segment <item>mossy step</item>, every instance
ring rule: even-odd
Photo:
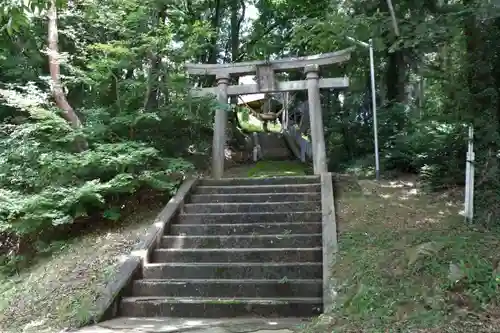
[[[175,224],[170,226],[170,230],[166,232],[170,235],[189,235],[193,236],[198,235],[250,235],[281,234],[305,234],[322,233],[322,222],[296,222],[290,223],[286,223],[246,223],[234,224],[230,223],[224,224]]]
[[[285,278],[290,279],[319,279],[323,277],[323,267],[321,262],[303,262],[281,263],[267,262],[255,263],[249,262],[227,263],[204,263],[197,262],[193,263],[148,263],[143,266],[143,279],[181,279],[185,278],[198,279],[281,279]]]
[[[285,279],[277,280],[257,280],[227,279],[223,280],[213,279],[188,279],[166,280],[157,279],[159,280],[136,280],[133,284],[133,296],[170,296],[174,295],[178,297],[267,297],[322,297],[322,279],[313,279],[307,280],[297,279],[289,280]]]
[[[232,298],[200,297],[126,297],[122,299],[119,312],[121,316],[138,317],[200,317],[201,314],[205,318],[225,318],[239,316],[259,315],[265,317],[297,317],[310,316],[321,313],[322,307],[322,299],[317,297],[301,298]]]
[[[233,194],[196,194],[191,197],[189,202],[192,203],[266,203],[270,203],[297,201],[321,201],[321,193],[317,192],[298,192],[296,193],[250,193],[241,194],[243,193]]]
[[[204,249],[158,249],[153,252],[152,261],[156,263],[179,262],[209,262],[213,263],[220,262],[322,262],[322,247],[314,247],[312,248],[226,248]]]
[[[200,248],[225,249],[232,248],[304,248],[317,247],[322,245],[322,234],[278,234],[276,235],[239,235],[221,236],[217,235],[195,236],[163,236],[160,243],[160,248],[175,248],[179,249]]]
[[[284,212],[317,211],[321,209],[321,201],[286,201],[288,202],[271,203],[267,202],[263,203],[262,202],[250,203],[215,203],[193,204],[185,204],[183,208],[184,212],[188,214],[193,213],[246,213],[273,212],[273,213]]]
[[[202,186],[220,186],[243,185],[271,185],[298,184],[320,184],[320,176],[280,176],[278,177],[252,178],[236,178],[214,179],[207,178],[201,179],[199,185]]]
[[[319,183],[315,184],[278,184],[268,185],[264,184],[254,185],[236,185],[214,186],[210,186],[200,185],[195,188],[194,191],[195,194],[233,194],[266,193],[280,193],[313,192],[320,192],[320,184]]]
[[[288,222],[315,222],[322,221],[322,213],[318,211],[297,211],[295,212],[269,212],[247,213],[237,212],[239,213],[194,213],[192,214],[180,213],[177,219],[177,223],[182,224],[208,224],[231,223],[237,224],[244,223],[266,223],[281,222],[279,223]]]

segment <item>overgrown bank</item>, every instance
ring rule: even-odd
[[[126,256],[147,230],[156,216],[163,207],[162,200],[144,202],[134,208],[135,212],[116,223],[101,224],[89,233],[66,241],[54,242],[45,250],[50,251],[43,258],[39,254],[35,263],[13,275],[0,277],[0,332],[52,333],[67,329],[76,328],[90,323],[95,319],[97,299],[105,290],[106,284],[112,277],[122,258]]]
[[[401,181],[385,181],[380,184],[370,181],[360,181],[360,187],[340,188],[338,205],[340,234],[339,238],[340,254],[332,267],[338,292],[336,307],[306,329],[311,332],[364,332],[368,333],[391,332],[497,332],[500,328],[500,232],[465,225],[458,213],[460,206],[456,193],[424,194],[414,179]]]
[[[4,264],[18,259],[17,254],[24,255],[35,248],[26,248],[30,245],[50,239],[49,236],[65,225],[71,225],[76,221],[81,224],[97,224],[101,219],[118,220],[122,217],[123,201],[143,190],[150,189],[163,192],[168,196],[173,193],[186,174],[194,169],[189,162],[179,158],[165,158],[156,147],[139,140],[106,140],[100,136],[112,135],[106,131],[96,134],[99,129],[91,125],[86,126],[89,149],[82,152],[74,152],[71,148],[74,133],[65,122],[52,112],[42,109],[30,109],[24,116],[26,121],[21,124],[2,124],[0,179],[0,229],[4,240],[0,248]]]

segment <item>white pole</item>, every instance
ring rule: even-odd
[[[465,184],[464,208],[464,217],[466,222],[468,222],[469,212],[469,205],[470,193],[469,195],[470,189],[470,169],[469,156],[469,152],[470,146],[469,148],[469,143],[467,143],[468,149],[466,155],[465,161],[466,165]]]
[[[370,64],[371,89],[372,95],[373,124],[374,138],[375,165],[375,172],[376,180],[379,180],[380,174],[379,152],[378,141],[378,134],[377,111],[376,99],[375,76],[374,55],[373,44],[373,40],[369,38],[369,43],[364,42],[360,41],[348,36],[347,39],[354,43],[363,46],[361,47],[369,48]]]
[[[474,210],[474,166],[475,156],[473,148],[473,135],[474,135],[472,126],[469,127],[468,147],[467,156],[468,171],[469,173],[467,178],[466,176],[466,200],[465,215],[467,222],[472,223]]]
[[[373,41],[371,38],[369,41],[370,65],[371,84],[372,98],[373,122],[374,140],[375,160],[375,164],[376,180],[379,180],[380,172],[379,156],[378,139],[378,135],[377,112],[376,98],[375,77],[374,58],[373,45]]]
[[[470,207],[469,209],[470,217],[470,223],[474,222],[473,221],[474,213],[474,188],[475,168],[474,164],[475,162],[475,154],[473,150],[473,143],[471,143],[472,156],[471,157],[471,164],[470,171],[471,169],[470,182],[471,183],[469,195],[470,195],[469,203]]]

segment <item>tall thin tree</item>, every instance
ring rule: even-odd
[[[63,118],[75,129],[82,128],[82,123],[75,111],[68,102],[63,90],[60,78],[60,67],[58,43],[57,9],[56,4],[56,0],[51,0],[48,12],[48,48],[49,48],[48,52],[49,66],[51,81],[51,87],[52,93],[58,107],[63,111],[62,114]],[[78,139],[78,150],[83,150],[87,148],[87,142],[82,139]]]

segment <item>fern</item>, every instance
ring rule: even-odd
[[[443,245],[439,243],[435,242],[426,242],[413,247],[407,250],[408,262],[408,266],[411,267],[415,265],[418,261],[423,259],[427,257],[432,257],[436,255],[443,247]]]

